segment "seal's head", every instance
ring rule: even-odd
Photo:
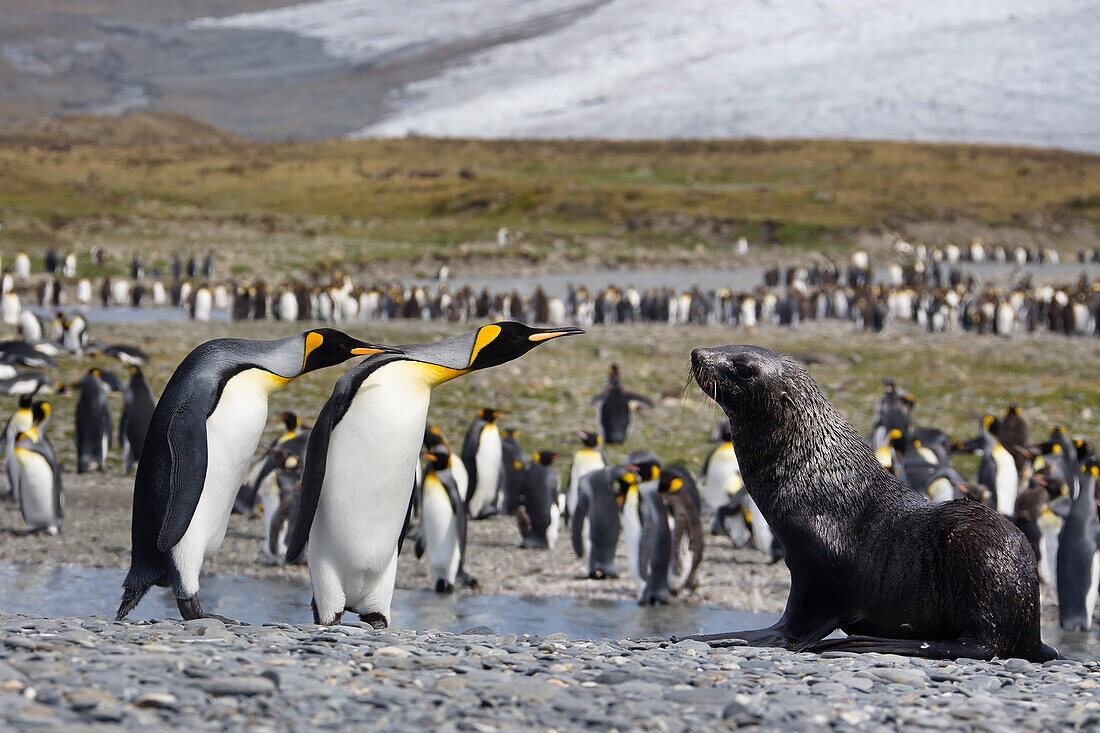
[[[763,417],[778,419],[782,410],[791,405],[811,382],[802,364],[787,355],[764,348],[740,345],[730,345],[721,347],[693,349],[691,356],[691,369],[693,377],[705,393],[716,401],[726,412],[733,423],[741,422],[750,415],[754,422]]]

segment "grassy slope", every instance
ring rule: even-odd
[[[1057,234],[1082,223],[1094,232],[1100,222],[1100,157],[1016,148],[835,141],[613,142],[470,141],[427,139],[344,141],[276,145],[224,142],[203,130],[202,146],[136,144],[125,146],[68,145],[89,134],[60,135],[10,136],[0,148],[0,216],[9,225],[0,243],[5,252],[22,245],[34,252],[51,241],[65,248],[98,242],[116,246],[121,256],[140,248],[154,261],[172,250],[204,250],[209,244],[227,248],[238,273],[301,269],[337,262],[410,262],[425,256],[464,258],[498,255],[493,237],[501,225],[525,232],[527,240],[512,251],[530,262],[566,261],[593,255],[602,262],[687,260],[700,248],[724,251],[738,236],[761,239],[768,221],[775,240],[796,247],[841,249],[856,231],[904,230],[907,223],[963,220]],[[145,128],[132,138],[145,144],[153,133]],[[160,119],[154,132],[170,126]]]

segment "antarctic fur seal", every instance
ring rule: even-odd
[[[1037,663],[1057,658],[1057,652],[1040,640],[1039,581],[1033,554],[1023,534],[1008,521],[978,502],[957,500],[934,505],[881,468],[867,444],[825,398],[802,364],[787,355],[757,347],[735,345],[692,351],[691,372],[701,388],[723,408],[731,422],[745,485],[784,547],[793,585],[782,617],[770,628],[690,637],[722,647],[724,641],[740,639],[759,646],[779,646],[801,651],[871,651],[932,658],[1020,657]],[[850,635],[845,638],[824,639],[838,628]]]

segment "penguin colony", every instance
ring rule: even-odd
[[[986,284],[968,268],[988,262],[1040,268],[1061,263],[1057,251],[986,245],[930,247],[898,240],[894,246],[894,258],[873,268],[867,252],[857,251],[846,266],[823,259],[808,265],[766,270],[761,285],[746,291],[694,287],[642,289],[615,284],[600,291],[570,287],[566,297],[550,297],[539,287],[532,294],[475,292],[469,286],[453,289],[443,281],[436,288],[390,282],[361,286],[338,271],[325,281],[268,284],[262,281],[214,280],[214,255],[208,255],[201,267],[193,256],[185,269],[176,257],[168,273],[146,270],[137,256],[131,263],[129,279],[106,277],[94,284],[87,278],[75,279],[75,257],[71,271],[60,265],[60,255],[48,250],[46,277],[31,287],[29,259],[23,252],[0,282],[0,315],[6,323],[20,326],[26,340],[35,340],[43,327],[35,315],[22,307],[24,303],[65,310],[90,306],[178,307],[197,320],[210,320],[217,312],[236,320],[316,320],[334,325],[400,318],[457,322],[507,319],[559,326],[654,322],[674,324],[721,324],[752,329],[760,325],[794,326],[802,322],[835,319],[877,333],[896,323],[911,323],[932,332],[963,331],[1004,336],[1040,331],[1079,335],[1100,335],[1100,284],[1082,275],[1075,281],[1048,285],[1021,274],[1010,289]],[[1100,264],[1100,252],[1081,251],[1075,259],[1082,264]]]

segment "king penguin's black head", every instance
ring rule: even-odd
[[[450,459],[450,453],[441,444],[429,451],[422,453],[422,456],[426,461],[429,472],[442,471],[448,467]]]
[[[400,348],[373,344],[361,341],[335,329],[323,328],[303,333],[304,353],[302,373],[339,364],[355,356],[383,353],[402,353]]]
[[[534,461],[539,464],[545,466],[550,466],[552,463],[560,458],[560,454],[548,451],[539,451],[534,454]]]
[[[600,438],[599,433],[584,431],[578,431],[578,435],[586,448],[594,449],[599,446]]]
[[[478,330],[468,369],[472,371],[496,366],[518,358],[543,342],[564,336],[584,333],[583,329],[573,327],[551,328],[533,328],[515,321],[504,321],[484,326]]]

